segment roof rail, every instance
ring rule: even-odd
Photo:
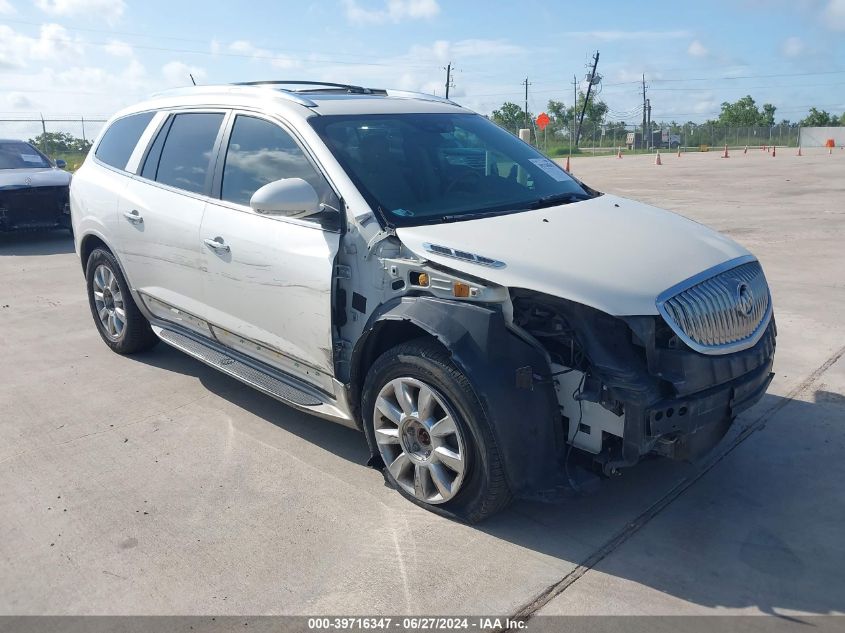
[[[361,86],[328,82],[312,81],[278,80],[269,80],[265,81],[239,82],[232,85],[247,86],[285,85],[323,86],[329,88],[339,88],[353,94],[372,94],[375,92],[382,92],[384,91],[367,88]],[[289,92],[298,92],[291,89]]]
[[[262,83],[254,84],[228,84],[189,86],[164,90],[155,93],[151,96],[157,97],[162,96],[171,96],[220,93],[231,92],[238,90],[251,89],[266,95],[268,91],[262,89]],[[311,100],[292,91],[284,90],[277,90],[269,92],[274,96],[295,102],[306,107],[315,107],[318,105]]]
[[[410,98],[444,103],[460,107],[457,103],[449,99],[426,93],[403,90],[387,89],[386,92],[387,96],[402,98]]]

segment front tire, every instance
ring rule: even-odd
[[[466,376],[454,365],[445,349],[432,340],[420,339],[391,348],[377,359],[368,373],[364,386],[362,404],[364,427],[372,452],[379,455],[384,463],[384,475],[387,482],[409,500],[431,511],[471,523],[480,521],[504,508],[511,499],[498,449],[485,413]]]
[[[106,250],[98,248],[91,253],[86,265],[86,279],[90,309],[96,326],[104,342],[115,352],[121,354],[132,354],[152,348],[158,341],[149,324],[136,305],[129,290],[128,285],[113,254]]]

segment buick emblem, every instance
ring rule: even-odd
[[[738,284],[737,289],[736,310],[742,315],[746,317],[750,317],[754,308],[754,297],[751,288],[745,282]]]
[[[32,183],[32,178],[28,176],[26,178],[25,176],[25,181],[24,181],[27,186],[30,186]]]

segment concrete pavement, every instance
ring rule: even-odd
[[[780,151],[776,160],[766,155],[719,159],[717,153],[666,157],[659,168],[647,157],[575,158],[573,173],[595,187],[673,209],[728,233],[759,255],[772,285],[780,336],[775,378],[767,398],[741,417],[732,432],[702,465],[651,460],[604,484],[597,494],[556,505],[522,502],[478,527],[461,526],[420,510],[384,486],[380,475],[364,466],[367,454],[363,438],[353,431],[298,413],[163,345],[131,359],[110,353],[91,324],[81,271],[69,240],[59,235],[0,236],[0,568],[0,614],[324,614],[845,612],[845,569],[842,447],[845,440],[845,371],[839,357],[845,345],[845,155],[813,154],[799,158]]]

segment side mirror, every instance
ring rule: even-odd
[[[276,215],[293,218],[303,218],[318,213],[322,210],[317,193],[312,185],[300,178],[287,178],[268,183],[257,190],[250,199],[250,206],[257,213],[269,215]]]
[[[68,166],[67,165],[66,161],[62,159],[56,159],[55,162],[56,167],[60,169],[64,169]]]

